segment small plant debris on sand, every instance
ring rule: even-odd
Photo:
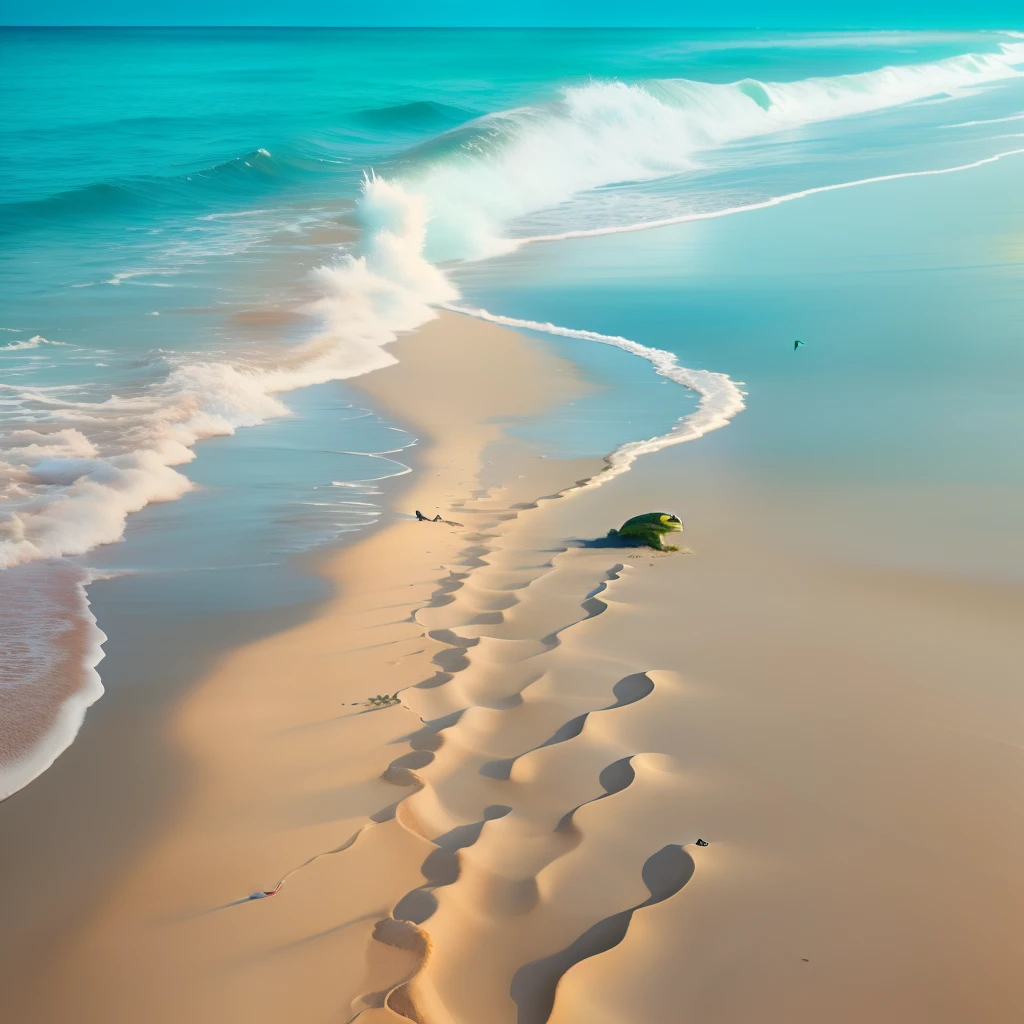
[[[369,697],[362,701],[348,703],[347,705],[344,701],[342,706],[360,706],[378,708],[389,707],[401,703],[398,692],[392,695],[384,694],[380,694]]]

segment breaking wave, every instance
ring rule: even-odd
[[[726,85],[672,78],[633,84],[613,80],[564,89],[557,100],[544,106],[525,107],[488,116],[460,130],[445,153],[430,152],[426,166],[401,174],[407,189],[425,197],[431,216],[429,253],[436,259],[477,259],[509,252],[519,243],[506,235],[507,226],[521,216],[561,204],[580,192],[619,183],[649,180],[680,173],[697,167],[700,153],[726,144],[818,122],[874,112],[1019,76],[1018,66],[1024,64],[1024,43],[1003,43],[996,54],[973,53],[926,64],[888,67],[865,73],[780,83],[745,80]]]
[[[366,182],[360,212],[364,226],[363,252],[315,272],[324,296],[309,310],[321,319],[322,329],[308,340],[271,360],[243,362],[185,360],[162,353],[167,374],[138,394],[95,401],[77,399],[67,388],[32,388],[0,383],[8,428],[0,449],[0,494],[11,510],[0,524],[0,567],[83,552],[121,538],[127,516],[154,502],[175,500],[191,489],[191,483],[177,468],[193,459],[192,447],[199,439],[228,434],[289,413],[280,395],[297,388],[356,376],[395,362],[384,348],[401,331],[409,330],[436,316],[434,307],[459,295],[441,271],[422,258],[427,216],[422,202],[391,183],[373,177]]]
[[[355,211],[363,230],[359,252],[314,271],[321,297],[309,311],[321,318],[321,329],[306,341],[272,357],[231,362],[161,355],[167,366],[163,378],[132,395],[96,401],[75,400],[62,390],[0,385],[13,427],[0,450],[0,481],[12,511],[0,527],[0,566],[86,551],[121,538],[127,516],[154,501],[175,500],[191,488],[178,467],[193,459],[191,447],[201,438],[229,433],[289,413],[280,395],[297,388],[358,375],[393,362],[385,347],[400,332],[414,329],[460,298],[458,290],[436,263],[439,256],[466,260],[486,257],[532,240],[504,237],[506,226],[519,215],[560,203],[577,192],[618,181],[672,174],[693,165],[698,152],[732,141],[816,121],[862,113],[1019,75],[1016,65],[1024,62],[1024,43],[1003,43],[997,53],[967,55],[927,64],[787,83],[746,81],[721,85],[676,79],[634,84],[603,82],[565,89],[555,103],[509,111],[474,122],[472,138],[460,134],[456,147],[444,146],[423,166],[410,165],[397,181],[368,175]],[[702,395],[700,407],[663,438],[637,442],[612,457],[613,466],[625,467],[643,451],[695,437],[724,424],[743,407],[741,392],[723,375],[679,368],[673,355],[623,339],[474,312],[497,322],[618,345],[651,361],[659,372]],[[415,106],[384,112],[387,117],[455,116]],[[236,163],[271,161],[270,153],[259,151]],[[770,200],[768,205],[821,189]],[[8,347],[36,345],[35,338]]]

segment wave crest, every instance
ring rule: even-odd
[[[865,73],[781,83],[748,79],[726,85],[679,79],[662,79],[634,85],[615,80],[565,88],[558,100],[545,106],[525,107],[480,119],[418,153],[424,165],[401,175],[408,189],[425,197],[431,215],[430,251],[436,259],[477,259],[509,252],[518,244],[504,233],[509,223],[529,213],[556,206],[583,191],[625,182],[655,179],[695,168],[701,153],[726,144],[808,124],[877,111],[1018,76],[1024,60],[1024,43],[1003,43],[996,54],[969,54],[920,65],[892,66]]]
[[[6,403],[23,407],[23,428],[9,431],[0,450],[0,494],[10,502],[8,515],[0,524],[0,567],[80,552],[121,539],[127,516],[153,502],[175,500],[192,488],[188,479],[175,468],[193,459],[192,446],[202,438],[229,434],[290,412],[279,395],[302,387],[356,376],[395,362],[384,348],[399,332],[412,329],[436,316],[435,306],[459,297],[445,275],[422,256],[428,218],[421,198],[407,194],[400,185],[368,177],[359,210],[364,226],[363,252],[315,272],[324,296],[307,310],[322,319],[322,329],[301,344],[271,360],[242,364],[225,361],[170,361],[164,378],[133,397],[112,396],[100,402],[77,401],[63,389],[34,389],[2,384]],[[46,410],[51,422],[37,425],[35,413]]]

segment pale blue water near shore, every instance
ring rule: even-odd
[[[959,474],[1004,493],[1024,486],[1013,446],[1020,436],[1024,137],[1024,37],[1010,32],[813,34],[657,31],[15,31],[0,33],[4,64],[0,412],[4,420],[2,557],[6,628],[1,685],[10,708],[0,741],[1,795],[29,782],[72,741],[87,705],[99,696],[97,628],[91,627],[79,677],[53,662],[54,640],[85,614],[79,584],[98,575],[122,575],[91,591],[100,626],[111,636],[101,676],[117,676],[118,610],[128,603],[153,632],[185,609],[194,617],[268,610],[283,623],[322,590],[290,557],[375,522],[389,481],[408,471],[414,437],[378,416],[344,380],[389,362],[386,342],[448,304],[536,328],[607,388],[519,430],[551,457],[612,453],[620,470],[638,453],[719,430],[715,443],[740,445],[754,472],[876,481],[912,475],[927,487]],[[1003,556],[975,552],[963,565],[1002,578],[1014,571]],[[894,247],[880,261],[870,225],[883,205]],[[815,358],[794,364],[789,344],[803,334]],[[855,425],[837,392],[864,398]]]

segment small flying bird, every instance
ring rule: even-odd
[[[793,350],[796,351],[800,347],[804,345],[804,342],[798,339],[793,342]]]

